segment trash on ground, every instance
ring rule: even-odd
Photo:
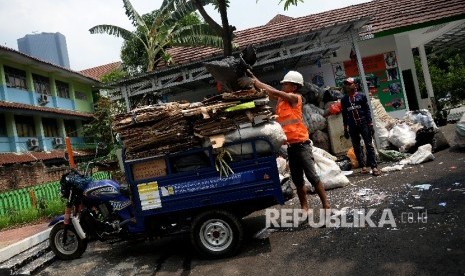
[[[404,165],[395,165],[393,166],[389,166],[381,168],[382,173],[383,172],[387,172],[398,171],[402,170]]]
[[[356,193],[359,196],[365,196],[369,194],[372,194],[373,193],[372,189],[365,188],[360,190]]]
[[[420,190],[429,190],[431,186],[431,184],[423,184],[419,185],[415,185],[414,188],[416,188]]]
[[[276,229],[265,228],[257,232],[254,236],[254,238],[259,239],[264,239],[268,238],[271,234],[271,233],[276,231]]]
[[[411,196],[415,199],[420,199],[420,195],[413,195]]]
[[[446,202],[442,202],[438,204],[440,205],[438,206],[442,206],[444,207],[448,204]]]
[[[434,155],[432,153],[432,148],[431,144],[425,144],[427,145],[420,146],[416,152],[410,156],[400,161],[399,164],[412,164],[412,165],[424,163],[424,162],[435,159]]]
[[[422,206],[413,206],[412,209],[419,210],[421,210],[425,208]]]

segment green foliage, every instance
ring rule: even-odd
[[[428,57],[428,62],[433,89],[436,99],[440,99],[450,95],[450,101],[452,106],[465,100],[465,90],[464,86],[465,72],[465,52],[458,50],[449,50],[438,53],[432,52]],[[418,57],[415,62],[420,81],[420,91],[426,90],[422,75],[421,65]]]
[[[0,230],[8,227],[12,224],[10,222],[10,217],[4,216],[0,216]]]
[[[465,100],[465,90],[464,86],[465,72],[465,52],[458,50],[447,50],[439,53],[431,52],[428,56],[428,64],[435,97],[435,102],[437,110],[435,117],[438,119],[445,119],[447,116],[447,107],[449,108]],[[420,59],[419,57],[415,57],[415,65],[419,83],[420,93],[424,94],[427,93],[422,69]],[[450,100],[446,101],[439,100],[440,99],[450,98]]]
[[[20,224],[34,221],[38,219],[39,219],[40,215],[39,216],[39,211],[36,209],[31,208],[31,209],[18,210],[14,210],[10,212],[10,223],[13,224]]]
[[[111,83],[113,83],[123,79],[126,77],[127,77],[128,73],[121,68],[118,68],[106,74],[101,77],[101,82],[106,84]]]
[[[115,154],[111,155],[116,149],[120,147],[115,138],[113,132],[111,128],[113,115],[124,112],[123,106],[118,102],[112,102],[109,98],[105,97],[101,97],[95,106],[94,111],[94,119],[89,123],[83,126],[83,132],[85,136],[94,137],[96,143],[101,141],[107,145],[107,152],[111,153],[104,159],[115,160],[116,156]]]
[[[202,23],[187,25],[182,24],[192,22],[192,18],[184,19],[188,16],[192,17],[195,12],[196,8],[193,0],[188,1],[170,0],[163,1],[160,8],[147,15],[140,16],[133,7],[129,0],[123,0],[125,12],[136,30],[132,32],[120,27],[111,25],[98,25],[89,29],[90,33],[105,33],[123,38],[127,43],[123,46],[122,55],[122,59],[125,64],[125,68],[131,73],[140,72],[144,64],[147,71],[153,71],[157,63],[163,60],[169,65],[172,61],[170,56],[166,51],[167,48],[181,42],[183,46],[192,46],[192,41],[199,42],[202,46],[222,47],[222,39],[217,35],[215,40],[212,30],[208,33],[198,33],[193,30],[189,31],[190,26],[207,25]],[[179,40],[180,37],[192,36],[197,38]],[[211,0],[203,0],[201,4],[205,5],[211,2]],[[141,57],[140,53],[144,53]]]
[[[111,108],[112,104],[110,100],[107,98],[102,97],[95,105],[94,118],[91,122],[83,126],[83,130],[84,136],[95,137],[96,142],[103,142],[107,144],[113,144],[113,140],[111,126]]]
[[[298,2],[304,3],[304,1],[302,0],[280,0],[279,3],[280,5],[282,2],[286,2],[284,4],[284,10],[288,10],[289,6],[292,5],[297,6],[298,4]]]
[[[62,199],[58,198],[60,199],[55,199],[47,202],[45,208],[46,209],[41,210],[41,215],[47,217],[53,217],[58,215],[63,214],[64,211],[66,206],[66,202]]]
[[[287,11],[289,7],[290,6],[292,5],[297,6],[299,2],[304,3],[304,1],[302,0],[280,0],[279,3],[280,6],[284,1],[284,10]],[[257,3],[260,0],[256,0]]]

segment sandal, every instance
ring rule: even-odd
[[[380,170],[379,170],[376,168],[371,169],[373,170],[372,175],[375,176],[379,176],[381,174]]]
[[[369,173],[369,169],[368,171],[366,167],[363,167],[360,172],[362,174],[368,174]]]

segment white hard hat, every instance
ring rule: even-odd
[[[302,86],[303,86],[303,77],[299,72],[295,71],[289,71],[284,77],[281,83],[286,83],[286,82],[298,84]]]

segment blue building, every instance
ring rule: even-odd
[[[52,152],[60,148],[62,153],[65,136],[70,137],[73,146],[86,144],[82,132],[82,125],[89,121],[93,118],[93,91],[98,91],[99,81],[75,71],[70,70],[0,45],[0,159],[12,159],[11,154],[7,156],[3,153],[40,152]],[[13,161],[11,160],[0,160],[0,164]]]
[[[67,48],[66,39],[64,35],[58,32],[56,33],[43,33],[37,34],[29,34],[17,40],[18,46],[19,51],[23,53],[52,63],[69,69],[70,66]]]

